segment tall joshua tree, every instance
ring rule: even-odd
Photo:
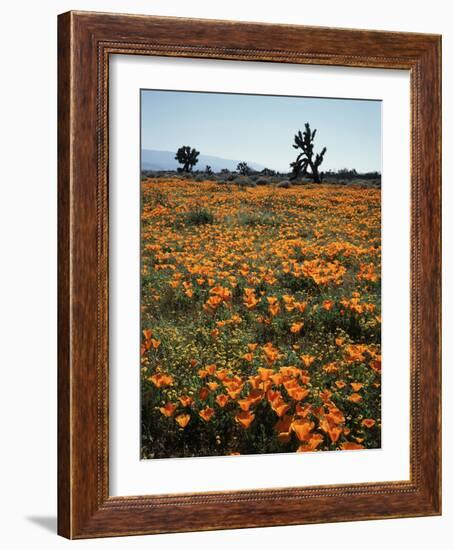
[[[198,163],[198,157],[200,152],[195,149],[188,146],[181,146],[177,151],[175,158],[183,166],[178,168],[178,172],[191,172],[193,167]]]
[[[309,175],[315,183],[321,183],[321,178],[318,169],[322,162],[327,149],[324,147],[321,152],[316,154],[314,159],[313,146],[314,140],[317,130],[311,131],[308,121],[305,125],[305,130],[302,134],[300,130],[298,132],[294,137],[294,141],[293,148],[301,150],[295,161],[290,164],[292,171],[291,179],[296,179],[297,177],[306,175],[309,167],[311,171]]]
[[[249,175],[251,170],[250,169],[246,162],[239,162],[237,165],[237,169],[241,175],[245,175],[243,176]]]

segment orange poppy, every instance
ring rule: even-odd
[[[268,342],[270,343],[265,344],[262,349],[265,356],[267,362],[271,365],[278,359],[280,354],[279,353],[278,349],[274,347],[272,343]]]
[[[307,368],[315,361],[315,357],[307,354],[305,355],[301,355],[301,359],[303,363]]]
[[[190,406],[193,402],[193,399],[189,396],[183,395],[179,397],[179,400],[183,406],[184,407]]]
[[[157,349],[160,346],[161,342],[160,340],[155,339],[151,338],[150,341],[153,348],[153,349]]]
[[[175,417],[176,422],[178,423],[180,427],[184,428],[186,427],[190,420],[190,415],[188,414],[182,414]]]
[[[269,389],[266,394],[266,397],[270,404],[271,403],[277,399],[281,399],[281,394],[279,391],[275,390]]]
[[[223,408],[229,400],[230,399],[228,395],[224,394],[221,394],[217,396],[215,398],[218,405]]]
[[[240,424],[246,429],[248,428],[253,421],[255,417],[254,414],[247,411],[240,411],[236,416],[236,421]]]
[[[300,332],[304,325],[304,323],[302,322],[296,322],[291,325],[290,330],[291,333],[296,334]]]
[[[304,419],[296,419],[291,424],[291,429],[296,435],[299,441],[308,441],[311,436],[311,432],[315,426],[314,422],[309,421]]]
[[[358,392],[364,386],[362,385],[364,384],[355,382],[356,383],[351,383],[351,386],[354,391],[354,392]]]
[[[210,375],[214,375],[214,374],[216,370],[216,365],[214,364],[208,364],[210,365],[206,365],[206,372]]]
[[[345,442],[340,445],[340,446],[342,450],[357,450],[362,449],[365,447],[362,445],[357,443],[351,442]]]
[[[199,415],[203,420],[207,422],[210,421],[210,420],[214,414],[214,409],[210,408],[212,407],[207,407],[201,410],[200,409]]]
[[[300,401],[304,399],[310,392],[308,389],[304,388],[300,387],[289,389],[287,391],[290,397],[296,401]]]
[[[362,401],[362,397],[361,395],[357,393],[352,393],[348,398],[348,400],[354,403],[358,403]]]
[[[327,402],[330,398],[332,394],[332,392],[327,389],[325,389],[319,393],[319,397],[325,402]]]
[[[375,372],[380,373],[381,371],[381,360],[380,358],[370,362],[370,366]]]
[[[313,433],[310,438],[299,446],[296,452],[306,452],[315,451],[323,441],[324,439],[322,435],[317,433]]]
[[[329,408],[329,412],[326,416],[326,417],[329,421],[330,422],[334,424],[341,424],[345,422],[345,418],[342,412],[339,408],[333,406]]]
[[[220,369],[222,370],[216,371],[215,375],[220,381],[224,381],[227,377],[229,373],[230,372],[225,369]]]
[[[261,389],[252,389],[249,394],[248,399],[251,400],[253,405],[257,404],[259,402],[263,399],[264,393]]]
[[[271,375],[270,378],[274,384],[278,386],[278,385],[282,384],[283,380],[283,378],[282,374],[278,373]]]
[[[277,398],[271,402],[271,406],[278,416],[281,417],[288,411],[289,407],[289,405],[282,399]]]
[[[203,401],[205,401],[207,398],[209,394],[209,389],[206,387],[202,387],[199,391],[199,398]]]
[[[153,332],[151,329],[145,329],[144,331],[143,329],[143,334],[146,340],[150,340],[152,336]]]
[[[249,410],[253,403],[253,400],[251,400],[248,398],[244,398],[237,401],[237,402],[240,408],[244,411],[249,411]]]
[[[260,367],[258,370],[259,375],[262,381],[267,381],[274,372],[272,369]]]
[[[294,306],[300,313],[304,313],[305,310],[307,306],[307,303],[305,302],[294,302]]]
[[[325,417],[320,420],[320,426],[321,430],[325,432],[329,437],[333,443],[337,442],[343,430],[342,427],[338,426]]]
[[[290,427],[292,422],[292,417],[289,415],[285,415],[279,419],[275,424],[274,428],[277,432],[277,439],[282,443],[287,443],[290,439],[291,435],[290,431]]]
[[[377,422],[373,419],[371,419],[367,418],[362,421],[362,425],[366,427],[367,428],[372,428],[376,423]]]
[[[308,404],[304,405],[302,405],[299,403],[296,404],[295,413],[296,415],[301,417],[305,419],[312,410],[312,406]]]
[[[300,375],[302,371],[294,366],[287,366],[285,367],[281,367],[279,371],[283,376],[288,377],[296,377]]]
[[[243,385],[229,385],[231,386],[227,387],[227,392],[230,397],[230,398],[234,400],[238,398],[242,390]]]
[[[174,404],[169,402],[167,403],[166,403],[164,407],[160,407],[160,409],[159,409],[162,414],[168,417],[172,416],[174,413],[177,407],[178,406]]]
[[[334,362],[332,362],[323,366],[323,371],[329,374],[332,374],[337,372],[338,371],[338,367],[336,363]]]
[[[155,386],[159,388],[173,385],[173,377],[167,374],[158,373],[148,378]]]

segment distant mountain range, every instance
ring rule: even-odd
[[[175,159],[175,152],[143,149],[141,159],[141,169],[154,171],[163,170],[176,170],[180,165]],[[215,156],[200,154],[198,158],[198,163],[195,165],[194,170],[204,170],[206,165],[210,165],[213,172],[220,172],[220,170],[225,168],[231,170],[235,170],[238,163],[245,159],[235,160]],[[249,162],[246,158],[245,160],[252,169],[259,171],[265,167],[254,162]]]

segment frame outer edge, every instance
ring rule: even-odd
[[[58,534],[67,538],[72,538],[72,507],[71,496],[72,492],[71,473],[71,439],[72,435],[71,420],[71,342],[70,331],[71,327],[70,282],[70,251],[71,213],[70,209],[71,181],[71,102],[72,90],[71,37],[72,17],[70,12],[58,16],[58,168],[58,321],[58,498],[58,519],[57,530]]]
[[[94,123],[96,110],[92,96],[96,69],[95,50],[105,37],[113,36],[123,15],[69,12],[59,16],[58,25],[59,58],[58,63],[58,193],[58,266],[58,329],[58,390],[59,394],[58,443],[58,533],[67,538],[83,538],[137,534],[324,522],[320,517],[300,518],[299,504],[293,508],[298,521],[283,521],[276,517],[267,523],[268,510],[265,502],[253,501],[255,520],[245,524],[242,519],[216,519],[215,506],[201,505],[196,495],[179,509],[167,501],[162,508],[152,506],[146,513],[140,504],[135,512],[133,502],[125,501],[121,509],[110,509],[100,488],[105,473],[99,462],[100,443],[92,428],[99,416],[99,396],[93,389],[96,379],[92,368],[98,354],[91,333],[95,318],[92,304],[100,287],[95,283],[102,246],[94,255],[95,230],[94,209],[95,196],[91,183],[95,172],[92,158],[101,129]],[[419,98],[422,104],[421,129],[428,129],[435,142],[431,144],[429,139],[419,139],[430,155],[422,164],[417,180],[422,182],[421,194],[432,199],[429,210],[434,219],[430,224],[425,211],[422,226],[433,242],[422,245],[422,258],[430,261],[424,273],[424,282],[432,285],[430,293],[426,288],[422,300],[428,314],[421,332],[425,334],[432,328],[429,343],[424,343],[423,381],[428,382],[421,393],[423,414],[433,413],[432,422],[440,428],[440,228],[440,56],[441,44],[439,36],[372,32],[355,29],[350,32],[362,34],[370,45],[379,37],[387,40],[387,51],[395,40],[400,51],[408,44],[409,58],[404,49],[403,64],[421,63],[423,69],[421,81],[428,85]],[[389,508],[367,514],[363,510],[331,517],[326,521],[343,521],[440,514],[440,432],[426,433],[428,418],[424,419],[420,443],[432,445],[421,456],[422,479],[416,476],[417,492],[392,498],[384,492],[380,505],[385,506],[385,497]],[[136,24],[139,16],[128,16],[132,28],[117,36],[120,43],[130,36],[144,40],[156,24],[157,41],[170,51],[173,45],[166,43],[165,27],[171,22],[185,38],[184,19],[149,17],[150,27]],[[197,42],[193,37],[187,40],[196,57],[224,58],[229,52],[222,46],[213,47],[214,54],[198,55]],[[232,21],[189,20],[211,31],[210,25],[236,23]],[[359,62],[330,62],[320,56],[320,64],[348,66]],[[200,523],[198,515],[203,506],[213,519]],[[304,32],[322,34],[325,30],[306,27]],[[233,501],[229,505],[234,515],[241,511]],[[321,496],[318,509],[320,514],[327,504]],[[247,23],[242,23],[243,43],[247,35]],[[263,27],[258,23],[249,23],[254,32]],[[183,518],[182,525],[171,525],[172,521]],[[347,29],[330,29],[328,33],[343,32]],[[219,41],[212,32],[207,40]],[[402,511],[396,515],[393,509],[399,505]],[[96,136],[88,134],[95,124]],[[382,57],[368,58],[375,64]],[[296,34],[301,25],[291,28]],[[278,50],[268,50],[271,57]],[[431,111],[425,107],[432,101]],[[365,494],[361,500],[370,501]]]

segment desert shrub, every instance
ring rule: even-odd
[[[202,175],[197,175],[195,178],[195,182],[200,182],[205,181],[206,178]]]
[[[160,206],[165,207],[169,207],[170,203],[168,193],[154,186],[149,194],[149,202],[153,207]]]
[[[255,180],[257,181],[255,181],[257,185],[268,185],[270,182],[270,180],[264,177],[260,177]]]
[[[250,178],[246,176],[244,177],[238,177],[234,180],[237,185],[241,187],[256,187],[256,183]]]
[[[287,189],[291,187],[291,183],[287,180],[282,180],[284,181],[280,181],[277,185],[278,188],[282,188]]]
[[[276,217],[269,212],[259,211],[240,211],[237,216],[238,222],[242,225],[248,226],[265,225],[276,225]]]
[[[214,217],[213,213],[209,210],[203,207],[198,207],[186,213],[186,223],[189,225],[201,225],[210,224],[214,223]]]

